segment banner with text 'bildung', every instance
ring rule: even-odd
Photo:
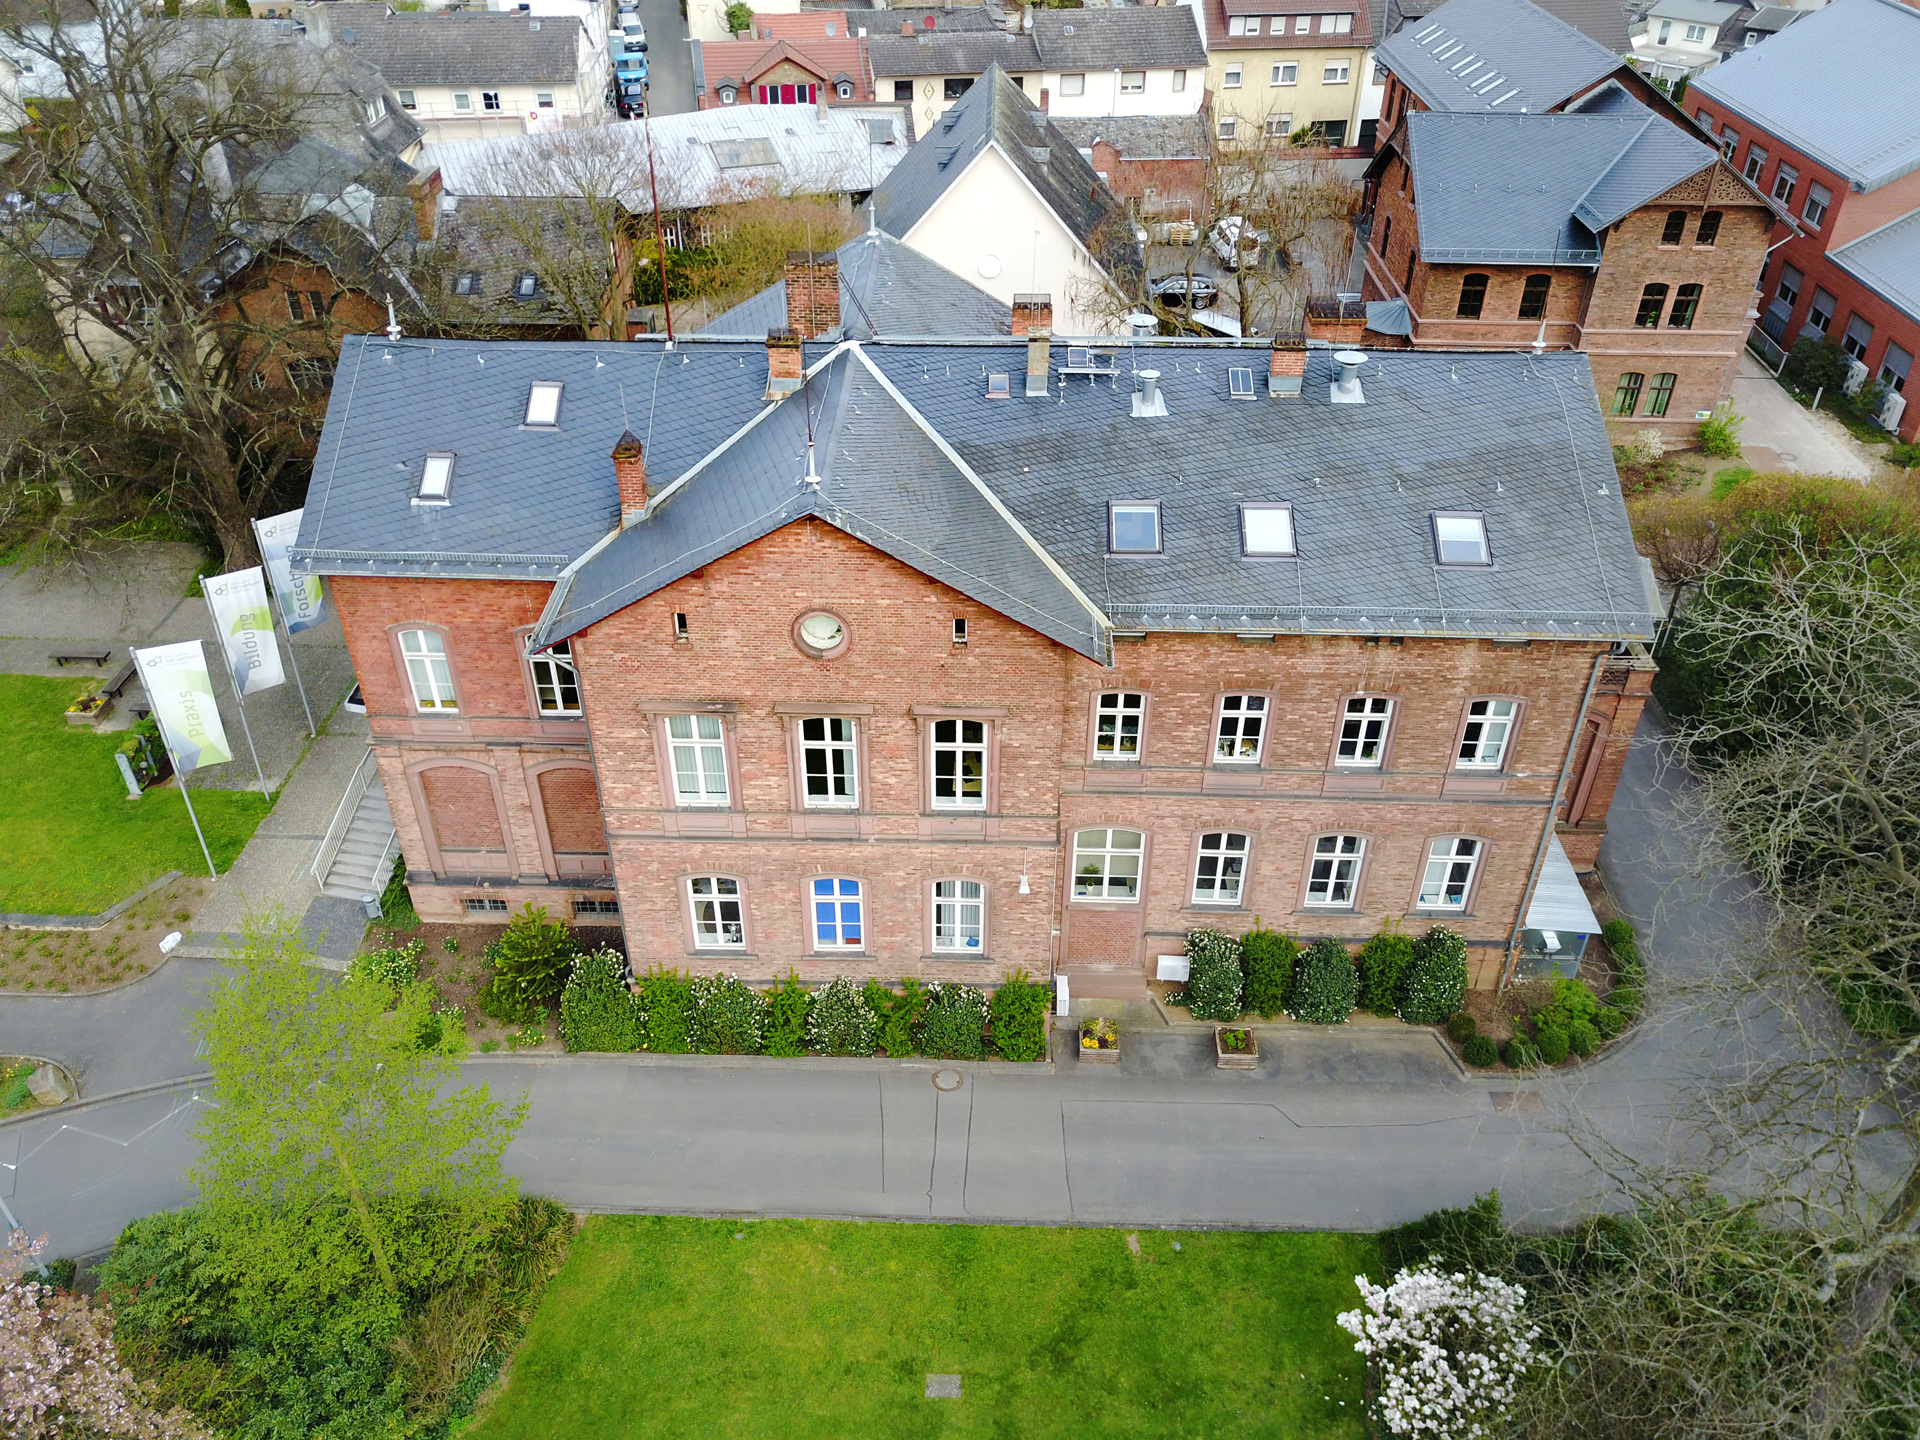
[[[208,765],[229,762],[233,757],[219,715],[201,641],[194,640],[132,651],[154,717],[171,749],[177,770],[184,775]]]
[[[215,623],[218,639],[224,650],[237,691],[243,698],[286,683],[268,599],[264,573],[260,566],[203,579],[203,586]]]

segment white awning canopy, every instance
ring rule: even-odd
[[[1556,834],[1550,838],[1542,870],[1525,919],[1525,928],[1581,935],[1598,934],[1600,927],[1559,838]]]

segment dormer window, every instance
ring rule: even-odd
[[[518,274],[514,282],[513,293],[516,299],[531,300],[538,294],[539,285],[537,273],[529,271]]]
[[[1492,564],[1483,516],[1477,513],[1453,512],[1434,512],[1431,518],[1437,563],[1444,566],[1486,566]]]
[[[450,496],[450,486],[456,458],[453,453],[429,453],[426,458],[416,500],[427,503],[447,503]]]
[[[530,388],[524,422],[526,426],[545,427],[556,427],[564,384],[557,382],[534,382]]]
[[[721,105],[732,105],[736,103],[737,97],[737,90],[731,86],[722,86],[718,92]]]
[[[1114,554],[1159,554],[1162,548],[1159,502],[1114,503],[1109,505],[1109,551]]]
[[[839,81],[835,87],[837,97],[842,100],[849,100],[853,98],[854,87],[850,81]]]
[[[1243,555],[1249,558],[1293,557],[1297,554],[1290,503],[1266,502],[1242,503],[1240,508],[1243,545]]]

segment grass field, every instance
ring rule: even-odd
[[[204,875],[205,863],[178,789],[170,786],[129,801],[113,755],[122,737],[67,724],[63,710],[86,686],[77,679],[0,674],[0,750],[7,762],[0,797],[0,911],[51,914],[93,913],[123,898],[170,868]],[[217,866],[224,874],[271,807],[263,796],[241,791],[194,790],[193,802]]]
[[[1359,1302],[1352,1276],[1378,1266],[1371,1236],[1136,1231],[597,1216],[586,1225],[510,1365],[506,1383],[468,1440],[609,1440],[613,1437],[1266,1436],[1305,1440],[1363,1436],[1361,1362],[1333,1316]],[[962,1399],[925,1399],[927,1374],[960,1374]]]

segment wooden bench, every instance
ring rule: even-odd
[[[120,697],[123,690],[135,674],[135,665],[129,658],[117,668],[101,688],[101,692],[107,696],[116,698]]]
[[[58,649],[48,653],[48,659],[64,667],[71,662],[86,661],[102,667],[111,657],[113,649],[74,649]]]

